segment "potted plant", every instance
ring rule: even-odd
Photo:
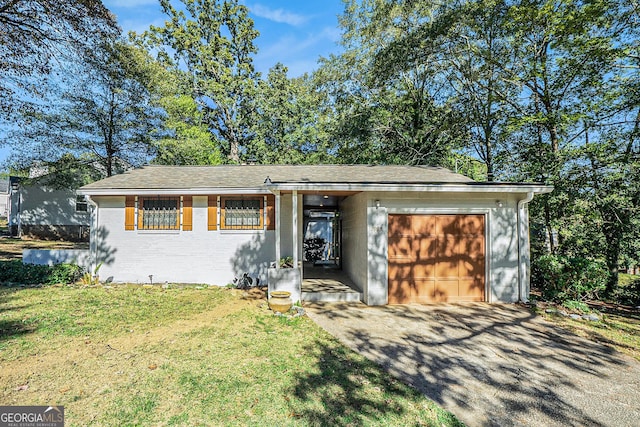
[[[274,292],[288,292],[291,303],[299,302],[301,298],[301,289],[302,275],[301,268],[294,265],[293,258],[291,257],[284,257],[278,260],[277,269],[275,266],[268,269],[268,286],[269,298],[271,298]]]

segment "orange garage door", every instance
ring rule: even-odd
[[[475,301],[485,301],[485,215],[399,215],[389,215],[388,258],[388,304]]]

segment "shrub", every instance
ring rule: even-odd
[[[590,312],[590,308],[589,307],[585,302],[573,300],[568,300],[563,302],[563,306],[570,310],[577,311],[585,313],[589,313]]]
[[[640,278],[636,279],[631,281],[627,284],[619,286],[614,296],[616,302],[625,305],[640,306]]]
[[[57,264],[52,266],[46,283],[52,284],[63,283],[65,284],[74,283],[79,280],[83,273],[83,268],[75,264]]]
[[[540,290],[544,299],[562,302],[571,300],[582,301],[589,299],[596,299],[599,293],[605,289],[609,273],[603,261],[555,255],[543,255],[533,263],[532,274],[532,285]]]
[[[80,266],[73,264],[59,264],[52,266],[45,265],[25,264],[18,260],[0,261],[0,283],[29,284],[40,284],[73,283],[78,280],[81,275],[83,270]]]

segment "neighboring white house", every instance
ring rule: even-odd
[[[245,273],[267,282],[269,267],[282,257],[291,257],[303,276],[309,263],[303,263],[305,239],[329,239],[320,258],[323,263],[334,262],[359,290],[365,303],[372,305],[395,303],[451,301],[513,302],[527,299],[529,294],[529,244],[527,203],[537,194],[552,191],[551,187],[535,184],[479,183],[445,169],[428,167],[348,165],[286,166],[282,165],[207,166],[149,166],[107,178],[82,187],[79,192],[87,196],[92,207],[91,254],[94,265],[102,264],[99,276],[119,282],[174,282],[224,285]]]
[[[84,196],[78,194],[73,190],[56,189],[16,177],[10,177],[8,216],[9,230],[12,236],[24,236],[51,239],[60,239],[78,241],[87,240],[89,235],[90,215],[88,211],[88,204]]]
[[[5,218],[9,217],[8,216],[9,192],[9,178],[0,179],[0,217]]]

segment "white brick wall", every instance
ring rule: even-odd
[[[103,263],[99,273],[102,280],[112,277],[115,282],[149,283],[152,274],[154,283],[166,282],[195,283],[225,285],[232,282],[233,278],[246,272],[266,283],[268,264],[275,260],[275,231],[249,231],[207,230],[207,196],[193,196],[193,231],[124,231],[124,197],[93,197],[99,207],[97,222],[97,227],[94,232],[98,237],[93,244],[98,246],[99,261]]]

